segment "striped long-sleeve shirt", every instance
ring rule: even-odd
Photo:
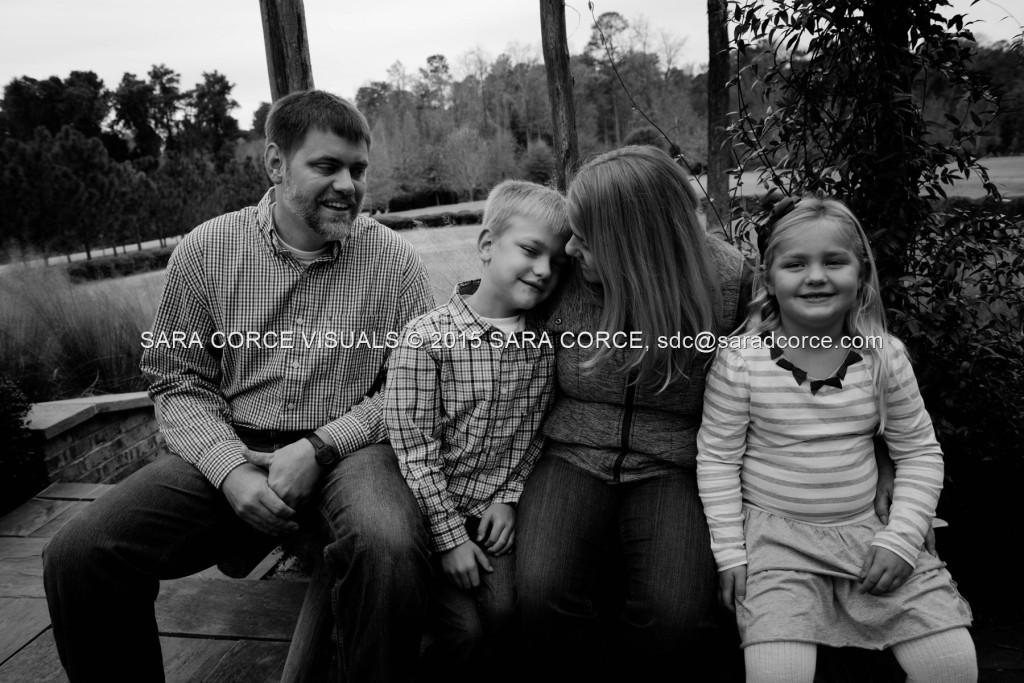
[[[539,429],[551,403],[554,386],[554,348],[520,332],[504,343],[505,335],[484,322],[461,299],[476,290],[477,282],[460,284],[449,303],[411,322],[406,331],[424,342],[420,347],[404,343],[394,350],[389,360],[384,412],[385,420],[401,469],[422,510],[436,550],[442,553],[470,540],[465,528],[466,517],[480,516],[491,503],[517,504],[525,481],[541,453],[544,438]],[[543,331],[528,317],[526,334],[539,335]]]
[[[877,475],[872,438],[879,422],[871,373],[872,355],[851,356],[838,374],[840,387],[824,385],[812,392],[810,381],[799,382],[783,357],[762,345],[753,343],[720,351],[707,380],[702,424],[698,437],[698,483],[711,533],[713,551],[720,571],[746,563],[742,508],[744,504],[812,524],[831,525],[861,521],[872,515]],[[889,363],[884,436],[896,467],[894,499],[888,525],[877,534],[871,545],[887,548],[914,565],[934,513],[943,480],[943,458],[905,350],[901,342],[889,337]]]
[[[165,288],[141,366],[148,378],[163,432],[171,450],[196,466],[218,488],[231,470],[245,462],[235,426],[261,430],[310,431],[323,428],[343,455],[386,438],[380,395],[364,399],[385,359],[387,332],[397,333],[411,318],[431,308],[430,286],[422,262],[409,243],[369,217],[359,217],[345,243],[335,242],[306,267],[273,238],[272,189],[256,206],[223,215],[196,228],[176,247],[168,267]]]

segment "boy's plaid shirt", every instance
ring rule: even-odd
[[[505,335],[482,321],[461,299],[475,291],[477,282],[459,284],[450,302],[409,323],[403,335],[403,342],[390,355],[385,393],[384,416],[392,444],[398,456],[400,467],[424,514],[437,552],[444,552],[470,540],[465,528],[466,517],[479,517],[491,503],[517,503],[526,480],[540,454],[543,441],[540,426],[552,400],[554,385],[554,347],[537,343],[514,344],[525,339],[523,333],[515,333],[515,341],[505,341]],[[526,329],[540,337],[543,329],[528,318]],[[409,344],[410,333],[424,342],[418,349]]]

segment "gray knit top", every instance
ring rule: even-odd
[[[626,374],[618,370],[629,351],[618,352],[611,362],[588,375],[580,366],[595,350],[556,344],[557,388],[555,403],[544,425],[545,455],[562,458],[606,481],[634,481],[656,476],[678,468],[695,469],[697,431],[700,426],[708,355],[697,355],[687,371],[687,378],[680,379],[661,392],[630,384]],[[750,293],[751,270],[737,250],[717,237],[708,236],[707,242],[718,276],[718,287],[715,293],[716,325],[715,334],[728,334],[742,323]],[[597,332],[602,307],[599,295],[578,277],[567,284],[549,319],[549,327],[556,341],[565,333]]]

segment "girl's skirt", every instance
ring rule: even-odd
[[[745,533],[748,557],[745,599],[738,605],[737,616],[743,646],[770,641],[801,641],[840,647],[883,649],[908,640],[971,624],[972,616],[967,602],[960,596],[944,563],[922,549],[912,574],[902,586],[880,596],[861,591],[859,577],[872,540],[883,525],[876,517],[840,526],[821,526],[790,519],[750,507],[745,507]]]

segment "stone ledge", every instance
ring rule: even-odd
[[[33,404],[28,416],[28,429],[41,433],[45,439],[49,440],[86,421],[97,414],[115,412],[153,406],[147,392],[128,393],[73,399]]]

